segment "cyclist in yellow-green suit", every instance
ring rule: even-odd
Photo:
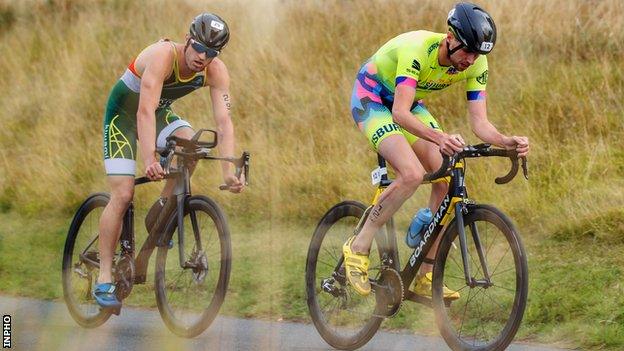
[[[462,150],[465,142],[459,134],[447,134],[424,106],[422,99],[432,92],[444,89],[457,82],[465,81],[468,109],[472,131],[483,141],[509,149],[517,150],[520,156],[525,156],[529,150],[528,137],[502,135],[488,120],[486,110],[486,85],[488,78],[488,66],[486,56],[493,49],[496,39],[496,27],[490,15],[478,6],[468,3],[459,3],[449,13],[447,21],[449,28],[448,33],[435,33],[421,30],[402,34],[385,43],[360,69],[354,86],[351,105],[353,118],[374,149],[385,158],[395,171],[396,179],[382,194],[358,235],[349,238],[343,246],[346,272],[349,282],[358,293],[365,295],[372,289],[368,280],[369,251],[375,234],[413,193],[421,183],[425,172],[438,169],[442,163],[441,153],[449,155]],[[431,296],[431,275],[433,259],[438,245],[437,241],[428,253],[416,280],[414,291],[420,295]],[[428,206],[434,213],[448,189],[448,183],[434,183]],[[459,293],[444,287],[445,298],[459,298]]]
[[[162,179],[164,174],[155,152],[157,146],[164,148],[167,136],[172,135],[190,139],[193,134],[190,124],[175,114],[170,106],[174,101],[202,87],[209,87],[214,117],[217,128],[220,154],[228,158],[234,155],[234,133],[230,113],[231,102],[228,71],[224,63],[217,57],[229,40],[229,30],[227,24],[219,16],[204,12],[192,21],[185,43],[175,43],[166,39],[148,46],[134,59],[114,86],[108,100],[104,121],[104,162],[111,191],[111,197],[101,216],[99,228],[100,273],[93,294],[99,305],[108,308],[118,308],[122,305],[115,295],[111,274],[112,258],[115,246],[120,234],[123,216],[133,196],[134,188],[135,160],[137,155],[136,143],[138,138],[146,175],[152,180]],[[224,181],[231,191],[237,193],[244,189],[244,180],[236,177],[230,163],[222,162]],[[172,181],[168,181],[162,193],[163,198],[171,194],[174,185]],[[157,214],[163,203],[158,200],[149,212]]]

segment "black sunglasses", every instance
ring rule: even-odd
[[[206,46],[201,43],[194,40],[195,39],[190,39],[191,45],[196,52],[201,53],[205,53],[208,59],[209,58],[213,58],[219,55],[220,51]]]

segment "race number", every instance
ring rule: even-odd
[[[375,185],[379,184],[382,176],[387,174],[387,169],[386,167],[382,168],[378,167],[372,171],[371,174],[372,184]]]

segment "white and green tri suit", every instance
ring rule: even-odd
[[[104,120],[104,161],[107,175],[122,175],[135,176],[137,145],[137,113],[139,102],[141,79],[134,66],[136,58],[130,64],[120,79],[113,87],[108,100]],[[200,72],[189,78],[184,80],[180,78],[175,45],[170,42],[174,53],[173,73],[164,81],[158,106],[155,112],[156,120],[156,147],[165,147],[166,137],[172,134],[175,130],[185,127],[191,127],[189,123],[178,116],[173,112],[170,106],[174,101],[206,85],[206,70]]]
[[[467,100],[485,100],[485,91],[488,74],[487,58],[481,54],[469,68],[461,72],[450,66],[441,66],[438,61],[439,46],[446,34],[421,30],[401,34],[386,43],[363,65],[358,73],[353,90],[351,102],[351,111],[355,122],[365,135],[375,150],[383,139],[390,135],[403,134],[411,146],[418,138],[394,122],[391,113],[396,86],[403,84],[415,88],[416,92],[411,111],[422,123],[434,129],[442,130],[435,118],[425,108],[422,99],[432,92],[442,90],[459,81],[466,81]]]

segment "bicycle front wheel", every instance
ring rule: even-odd
[[[171,331],[180,336],[189,338],[199,335],[209,326],[216,316],[224,300],[229,280],[231,266],[231,247],[229,231],[225,217],[218,205],[209,198],[202,196],[193,196],[188,199],[184,211],[184,236],[183,249],[184,257],[180,257],[180,244],[179,237],[173,235],[178,227],[177,212],[173,213],[165,230],[166,238],[173,238],[172,245],[159,247],[156,262],[155,285],[157,304],[164,322]]]
[[[480,205],[469,208],[469,213],[463,216],[467,250],[467,263],[470,270],[470,283],[466,281],[456,219],[451,223],[439,247],[434,268],[433,283],[433,301],[438,326],[447,344],[454,350],[504,350],[512,341],[521,323],[527,300],[528,288],[528,271],[526,255],[519,235],[510,220],[502,212],[491,206]],[[460,293],[460,297],[452,301],[444,301],[443,290],[445,286]]]
[[[330,209],[320,221],[313,235],[308,252],[306,267],[306,282],[307,302],[314,325],[324,340],[332,346],[339,349],[352,350],[360,347],[369,341],[374,335],[384,319],[375,315],[376,307],[376,298],[374,292],[365,297],[358,294],[347,282],[343,265],[338,266],[342,259],[342,246],[345,242],[354,232],[360,219],[364,214],[366,208],[362,203],[351,201],[346,201],[336,205]],[[379,251],[374,240],[369,256],[370,260],[369,277],[378,278],[380,270],[380,260]]]
[[[70,314],[79,325],[89,328],[97,327],[107,321],[112,312],[100,308],[92,296],[92,290],[96,283],[99,272],[99,255],[98,251],[99,221],[102,213],[109,200],[109,194],[97,193],[89,197],[79,208],[74,217],[69,229],[65,243],[62,266],[63,296]]]

